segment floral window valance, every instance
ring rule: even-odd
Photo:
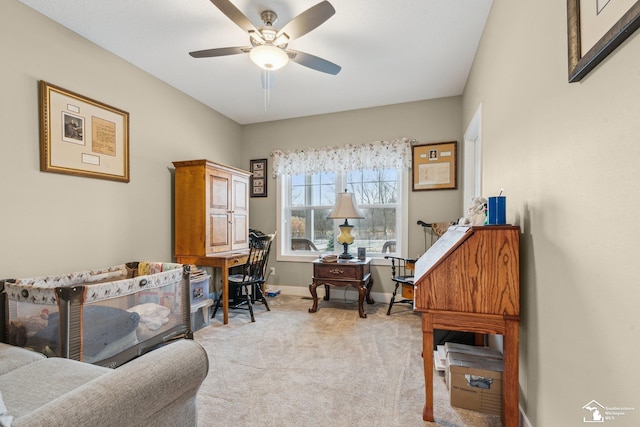
[[[271,153],[273,157],[273,177],[280,175],[290,175],[331,171],[370,169],[376,170],[385,169],[409,169],[411,165],[411,147],[409,138],[402,138],[390,141],[378,141],[359,144],[350,144],[338,147],[307,148],[293,151],[284,151],[276,150]]]

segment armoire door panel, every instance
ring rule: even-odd
[[[234,196],[233,211],[248,211],[248,204],[247,196],[248,192],[248,183],[246,180],[242,180],[234,179],[233,186],[234,184],[233,198]]]
[[[210,221],[209,246],[213,248],[218,247],[224,247],[229,245],[229,224],[227,215],[210,215]]]
[[[229,206],[229,182],[228,178],[212,175],[210,177],[210,208],[215,209],[221,209],[228,210]]]
[[[233,226],[234,226],[233,235],[233,245],[234,249],[239,246],[244,245],[248,243],[248,234],[246,230],[248,229],[247,219],[246,215],[234,215]]]

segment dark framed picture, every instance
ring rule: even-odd
[[[250,179],[250,197],[267,197],[267,159],[257,159],[255,160],[250,160],[250,171],[252,175]]]
[[[125,182],[129,182],[129,113],[40,80],[39,84],[40,136],[40,171]]]
[[[577,82],[581,80],[631,35],[640,27],[640,1],[627,0],[623,1],[617,1],[567,0],[567,18],[569,82]]]
[[[413,191],[437,190],[448,189],[456,189],[457,185],[456,178],[457,174],[456,165],[456,149],[457,141],[416,145],[412,145],[412,161]]]

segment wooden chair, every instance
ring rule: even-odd
[[[250,315],[251,321],[255,323],[255,318],[253,308],[253,302],[260,301],[264,305],[267,311],[271,311],[264,293],[263,286],[265,282],[265,276],[267,264],[271,246],[274,239],[274,235],[263,235],[261,236],[253,235],[250,241],[250,249],[247,261],[244,265],[240,267],[240,272],[230,275],[228,283],[230,299],[229,309],[244,309],[249,311]],[[216,302],[212,316],[214,318],[218,309],[221,304],[220,297]]]
[[[399,303],[411,304],[413,307],[414,299],[414,279],[415,259],[403,258],[390,256],[386,256],[383,258],[391,260],[392,274],[392,279],[395,284],[395,287],[386,314],[389,315],[394,304]],[[395,301],[398,289],[401,285],[401,295],[403,299]]]

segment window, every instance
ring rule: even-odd
[[[337,193],[346,190],[354,194],[359,208],[365,217],[361,219],[349,219],[349,223],[354,225],[353,234],[356,240],[348,249],[355,256],[356,248],[365,247],[369,258],[401,253],[406,238],[402,233],[406,210],[407,176],[406,171],[393,169],[359,170],[340,172],[327,172],[308,174],[283,175],[279,177],[279,223],[281,228],[278,233],[281,238],[279,248],[279,260],[295,260],[316,257],[321,253],[342,253],[343,247],[334,240],[340,232],[338,226],[342,221],[327,218],[334,205]]]
[[[272,151],[274,175],[278,177],[278,260],[302,261],[312,259],[323,253],[340,253],[345,249],[336,242],[341,221],[326,219],[334,205],[337,194],[345,190],[355,194],[356,201],[365,218],[348,220],[354,227],[353,234],[356,240],[348,249],[353,255],[358,247],[366,248],[368,257],[380,258],[387,254],[401,255],[407,252],[407,231],[408,170],[411,164],[411,144],[414,140],[402,138],[389,141],[377,141],[361,144],[318,148],[312,147],[290,151]]]
[[[310,251],[331,252],[333,248],[333,220],[326,219],[334,204],[336,192],[336,173],[319,173],[304,175],[300,174],[291,176],[285,192],[289,201],[285,203],[282,220],[285,225],[287,240],[291,241],[290,251]]]

